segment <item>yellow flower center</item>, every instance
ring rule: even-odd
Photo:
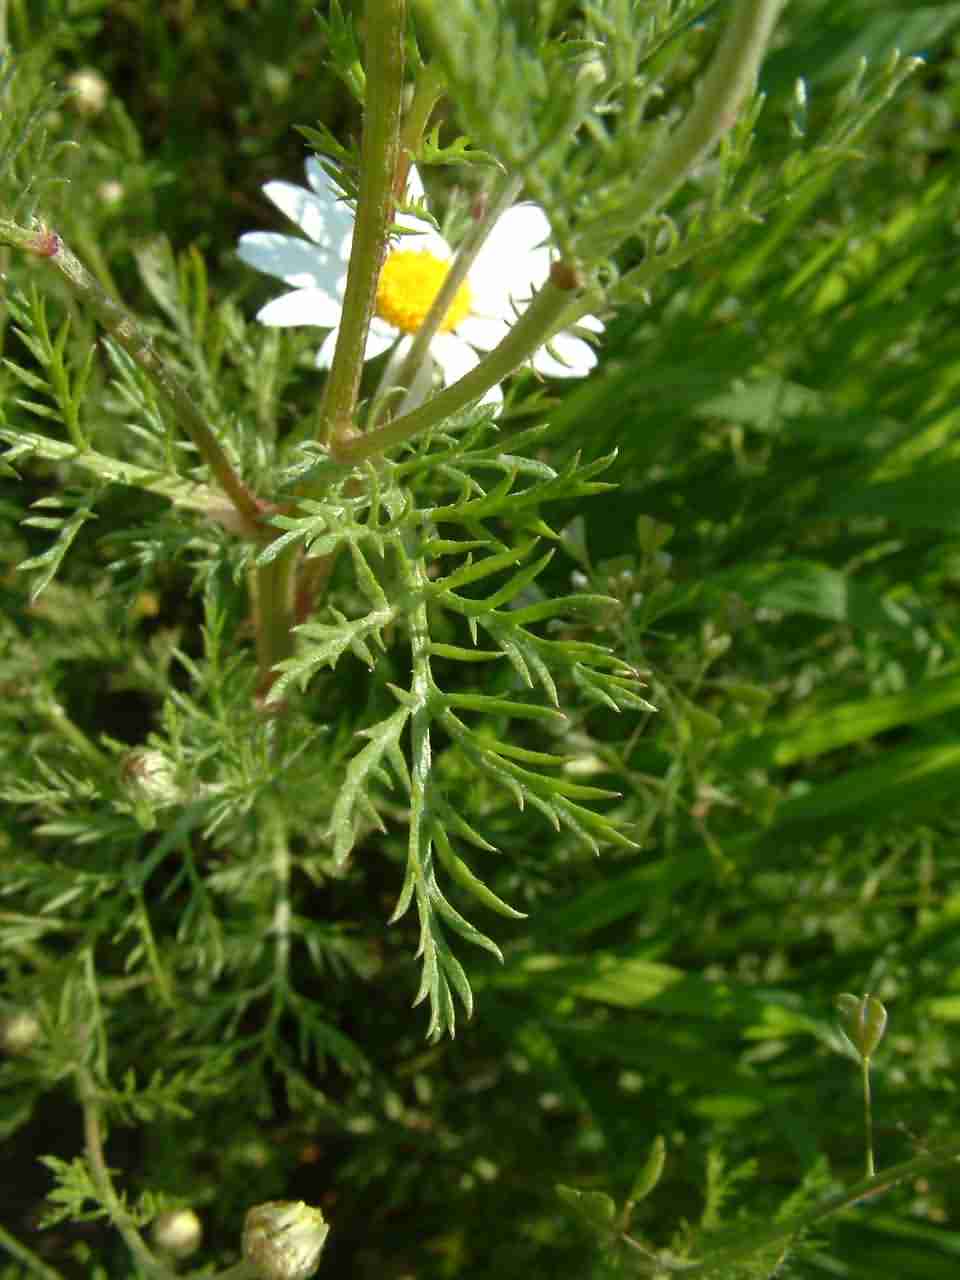
[[[400,249],[389,254],[382,269],[376,294],[376,312],[384,320],[406,333],[415,333],[421,326],[448,273],[450,264],[425,251],[406,250]],[[459,287],[439,327],[441,332],[451,331],[469,314],[471,302],[469,286],[465,281]]]

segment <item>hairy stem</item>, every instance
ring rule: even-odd
[[[400,135],[400,153],[394,183],[394,196],[399,201],[404,197],[409,169],[417,151],[431,114],[445,87],[444,73],[434,64],[427,64],[420,71],[417,77],[412,101],[404,119]]]
[[[79,299],[94,313],[103,327],[153,382],[179,425],[186,432],[235,508],[244,533],[255,538],[259,534],[261,511],[256,499],[243,483],[198,405],[195,397],[164,362],[132,313],[105,291],[56,233],[48,229],[30,230],[0,219],[0,242],[49,260],[61,273]]]
[[[293,629],[296,624],[295,575],[298,558],[297,547],[288,546],[266,564],[259,565],[252,571],[251,586],[254,603],[254,618],[258,672],[258,697],[264,702],[276,677],[274,670],[276,664],[291,656],[294,650],[294,638]]]
[[[320,408],[320,440],[337,442],[352,432],[367,335],[374,308],[377,284],[395,211],[394,184],[400,152],[400,125],[403,79],[405,24],[405,0],[367,0],[365,8],[366,30],[366,97],[361,152],[361,172],[356,221],[337,341]]]
[[[639,201],[632,207],[637,220],[662,206],[722,136],[734,125],[743,102],[754,86],[760,64],[784,0],[739,0],[700,87],[694,104],[667,144],[652,160],[639,179]]]

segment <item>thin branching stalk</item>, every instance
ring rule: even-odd
[[[251,537],[259,537],[261,510],[255,497],[243,483],[198,405],[195,397],[165,363],[134,316],[114,298],[106,292],[57,234],[49,229],[28,230],[8,221],[0,221],[0,242],[49,260],[61,273],[81,302],[95,314],[103,327],[154,383],[178,424],[188,435],[236,510],[242,532]]]
[[[702,82],[690,111],[663,148],[640,175],[637,194],[632,205],[632,211],[638,220],[660,209],[725,133],[735,125],[742,104],[755,85],[759,67],[784,0],[739,0]]]
[[[747,1238],[735,1244],[720,1248],[696,1261],[666,1261],[661,1254],[656,1263],[659,1275],[674,1273],[687,1276],[712,1274],[717,1267],[748,1258],[761,1250],[787,1243],[820,1223],[865,1200],[890,1190],[904,1182],[925,1176],[947,1164],[960,1159],[960,1138],[927,1152],[923,1155],[891,1167],[876,1176],[868,1177],[839,1193],[824,1200],[809,1210],[786,1222],[776,1224],[764,1230],[753,1229]],[[637,1242],[626,1240],[633,1246]]]
[[[394,183],[400,152],[400,130],[406,12],[405,0],[368,0],[365,9],[367,39],[366,92],[361,154],[361,170],[357,212],[338,337],[320,408],[320,439],[336,442],[352,434],[367,335],[374,308],[378,280],[395,211]]]
[[[155,1280],[174,1280],[175,1274],[155,1256],[143,1238],[133,1218],[117,1193],[104,1154],[100,1107],[95,1082],[86,1065],[78,1065],[76,1072],[78,1093],[83,1112],[86,1156],[91,1178],[101,1201],[109,1213],[111,1220],[123,1238],[133,1256],[144,1271]]]
[[[443,72],[436,64],[428,64],[421,68],[416,81],[413,98],[404,119],[400,135],[400,151],[394,183],[394,194],[397,201],[402,200],[405,193],[409,169],[419,147],[433,110],[446,87]]]

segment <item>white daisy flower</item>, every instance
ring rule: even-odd
[[[262,324],[280,327],[310,325],[332,329],[315,357],[318,368],[329,368],[337,339],[355,216],[315,158],[305,163],[310,190],[282,181],[269,182],[262,188],[268,197],[309,239],[268,232],[247,233],[239,239],[239,257],[255,269],[283,280],[292,290],[266,304],[256,316]],[[453,383],[477,366],[481,352],[490,350],[504,338],[516,315],[548,277],[551,262],[547,216],[535,204],[525,203],[510,207],[495,223],[428,348],[445,384]],[[382,268],[365,353],[366,360],[393,348],[395,360],[402,359],[449,270],[454,252],[441,235],[425,220],[400,212],[395,223],[407,232],[391,245]],[[594,350],[583,339],[564,331],[535,353],[530,364],[542,375],[557,378],[583,377],[597,364]],[[410,201],[423,200],[423,187],[415,168],[411,167],[407,190]],[[600,334],[604,325],[594,316],[584,316],[576,323],[584,329]],[[484,399],[499,403],[503,393],[495,386]]]

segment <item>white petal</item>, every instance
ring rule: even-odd
[[[429,358],[424,360],[415,372],[411,385],[407,388],[398,402],[394,404],[394,415],[399,416],[418,408],[426,399],[432,389],[436,366],[433,360]],[[394,358],[398,366],[411,345],[412,339],[408,335],[398,342]]]
[[[499,407],[503,402],[503,393],[500,384],[496,384],[488,390],[480,400],[480,404],[495,406]]]
[[[444,385],[450,385],[474,369],[479,362],[476,352],[456,335],[449,333],[437,335],[430,344],[430,354],[440,368]],[[481,404],[496,406],[502,405],[503,395],[501,387],[496,384],[484,393],[480,400]]]
[[[326,369],[330,367],[339,332],[339,324],[324,340],[319,349],[315,358],[315,364],[318,369]]]
[[[317,289],[301,289],[281,296],[266,304],[257,314],[257,320],[264,325],[275,327],[310,326],[328,327],[339,323],[342,305],[324,291]]]
[[[598,334],[605,331],[604,323],[595,316],[589,314],[579,318],[576,322],[576,326]]]
[[[397,330],[390,326],[380,323],[375,320],[371,325],[369,330],[365,348],[364,359],[369,360],[387,350],[397,341]]]
[[[338,192],[332,180],[323,168],[316,156],[311,156],[306,160],[305,167],[308,181],[312,189],[321,199],[325,199],[332,204],[337,203],[339,199]]]
[[[488,247],[499,254],[510,253],[527,253],[549,242],[550,224],[545,212],[536,204],[522,203],[507,209],[496,222],[484,244],[484,250]]]
[[[369,360],[387,350],[396,341],[397,331],[392,327],[375,318],[371,325],[366,345],[364,359]],[[330,368],[339,332],[339,318],[337,327],[326,337],[319,349],[315,358],[316,368],[325,369]]]
[[[531,362],[535,370],[544,375],[556,378],[568,378],[585,376],[597,363],[596,353],[586,342],[569,334],[561,333],[551,339],[550,346],[557,352],[557,359],[544,346],[535,353]]]
[[[523,311],[529,303],[534,293],[548,277],[550,269],[550,251],[543,247],[512,258],[508,255],[496,261],[488,259],[479,266],[475,263],[470,272],[470,284],[473,310],[482,314],[497,316],[513,324],[518,311]]]
[[[353,212],[346,203],[334,199],[331,191],[321,195],[285,181],[271,181],[263,187],[264,194],[312,240],[322,248],[341,257],[347,256],[354,223]]]
[[[445,385],[450,385],[472,370],[479,362],[479,357],[469,344],[453,333],[439,333],[430,342],[430,354],[440,367]]]
[[[551,253],[545,243],[549,239],[550,227],[546,214],[536,205],[527,203],[514,206],[504,212],[495,224],[478,254],[471,272],[471,283],[476,282],[480,288],[494,280],[516,298],[525,298],[548,277]]]
[[[509,324],[500,318],[471,314],[457,325],[456,330],[458,335],[475,347],[487,352],[500,343],[509,331]]]
[[[421,201],[425,199],[425,193],[421,177],[415,164],[411,164],[409,170],[406,185],[406,196],[412,201]]]
[[[259,271],[276,277],[297,288],[315,287],[341,297],[346,273],[345,267],[338,258],[303,239],[270,232],[253,232],[242,235],[238,245],[238,256],[248,265]]]

